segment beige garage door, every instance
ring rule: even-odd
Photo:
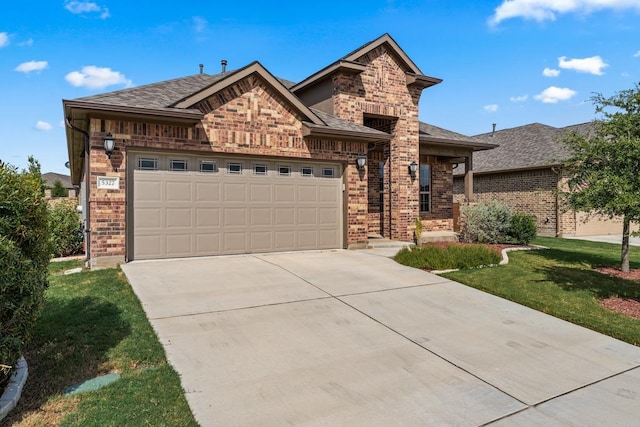
[[[289,161],[216,157],[195,157],[164,155],[130,154],[133,167],[133,225],[132,229],[133,259],[148,259],[295,250],[341,248],[342,244],[342,171],[340,165],[317,162]]]

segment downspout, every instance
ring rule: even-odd
[[[85,215],[86,220],[85,229],[85,257],[84,262],[87,263],[90,259],[91,248],[90,211],[90,184],[89,161],[90,157],[89,152],[89,143],[90,137],[88,133],[82,129],[75,126],[71,123],[70,117],[65,117],[65,124],[74,131],[76,131],[84,135],[84,152],[82,157],[84,157],[84,168],[85,194],[85,201],[86,205],[82,208],[86,210]]]
[[[556,229],[555,236],[556,238],[560,237],[561,233],[561,214],[560,201],[561,181],[561,176],[562,178],[561,170],[557,170],[556,167],[551,167],[552,172],[557,175],[556,188],[555,194],[556,216]]]

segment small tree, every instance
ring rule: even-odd
[[[62,197],[68,197],[69,191],[68,193],[68,189],[64,187],[64,186],[60,180],[56,179],[53,186],[51,190],[51,197],[55,198]]]
[[[640,82],[634,88],[619,92],[609,98],[597,93],[590,98],[601,117],[594,120],[595,133],[588,135],[573,133],[565,137],[565,143],[572,154],[566,164],[573,175],[568,182],[569,190],[563,193],[565,201],[571,209],[603,215],[610,218],[622,216],[623,230],[621,250],[621,271],[629,272],[629,246],[630,222],[640,222]]]

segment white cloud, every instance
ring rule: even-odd
[[[637,58],[640,58],[640,50],[636,52],[633,56]]]
[[[131,86],[132,82],[121,73],[117,71],[113,71],[107,67],[86,66],[80,71],[74,71],[69,73],[65,76],[65,80],[72,85],[78,87],[85,87],[91,89],[101,89],[111,85],[120,85]]]
[[[94,13],[98,13],[101,19],[105,19],[110,17],[109,9],[105,7],[99,6],[97,3],[89,1],[67,0],[65,3],[65,9],[74,14],[79,14],[81,15]]]
[[[525,94],[525,95],[511,97],[509,98],[511,102],[526,102],[524,101],[528,100],[528,95]]]
[[[556,69],[552,69],[547,67],[542,71],[543,76],[548,77],[557,77],[560,73],[560,71]]]
[[[540,22],[548,20],[552,21],[556,19],[557,15],[569,13],[574,13],[587,14],[601,10],[612,9],[616,10],[633,9],[640,11],[640,3],[636,0],[503,0],[501,4],[496,8],[494,14],[488,20],[489,25],[496,25],[505,20],[513,18],[521,18],[534,20]]]
[[[565,56],[563,56],[558,58],[558,66],[564,69],[568,69],[583,73],[587,73],[597,75],[603,75],[602,69],[610,66],[604,62],[600,56],[596,56],[579,59],[571,59],[567,60]]]
[[[32,46],[33,44],[33,38],[32,40],[31,38],[19,43],[18,45],[21,46]]]
[[[35,126],[36,129],[40,131],[48,131],[52,129],[52,125],[50,123],[43,121],[38,121]]]
[[[192,18],[193,28],[196,33],[200,33],[204,32],[207,28],[208,23],[206,19],[203,18],[198,16],[196,16]]]
[[[495,104],[484,105],[483,109],[485,112],[492,113],[496,112],[498,110],[498,106],[499,105]]]
[[[35,71],[40,71],[48,68],[48,61],[35,61],[31,61],[22,63],[17,66],[14,71],[22,72],[26,74]]]
[[[3,47],[8,46],[9,44],[9,36],[7,32],[0,32],[0,48]]]
[[[550,103],[554,104],[558,102],[567,100],[571,98],[578,93],[568,88],[562,88],[551,86],[546,89],[542,92],[534,97],[537,100],[539,100],[544,103]]]

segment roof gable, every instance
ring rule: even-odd
[[[198,103],[203,100],[253,74],[257,74],[259,76],[286,100],[291,106],[305,117],[309,122],[320,125],[323,124],[322,120],[296,97],[283,83],[264,68],[259,62],[255,61],[247,66],[226,75],[221,79],[216,81],[212,84],[193,93],[176,102],[171,106],[175,108],[191,108]]]
[[[343,57],[342,60],[354,62],[361,57],[381,46],[387,44],[388,49],[398,57],[406,68],[406,71],[418,75],[423,75],[422,71],[418,67],[387,32],[378,38],[364,45]]]

